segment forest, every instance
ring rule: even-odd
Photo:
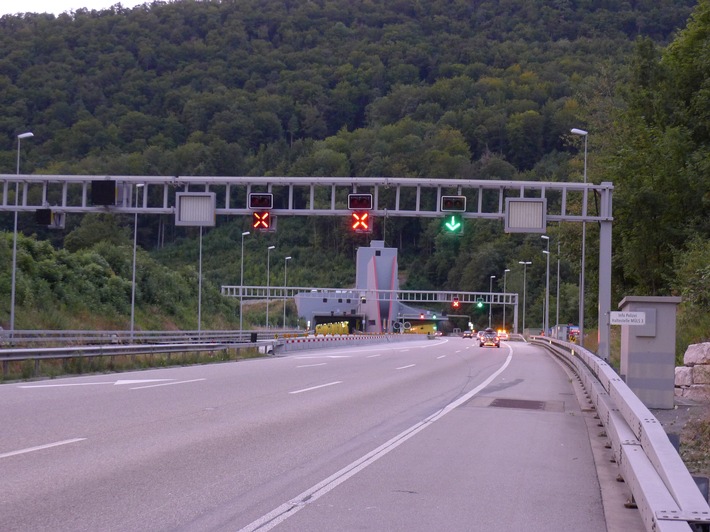
[[[35,136],[22,142],[21,173],[69,175],[322,176],[435,178],[613,182],[614,188],[613,310],[625,295],[681,295],[678,349],[710,337],[710,275],[708,149],[710,129],[708,38],[710,27],[710,2],[681,0],[595,1],[336,0],[208,0],[147,3],[132,9],[80,10],[60,15],[29,13],[0,17],[0,173],[16,173],[19,134],[30,130]],[[125,328],[130,301],[133,218],[69,215],[64,231],[47,230],[26,213],[19,217],[17,328]],[[545,283],[545,263],[540,235],[509,235],[497,223],[470,220],[460,239],[443,234],[438,220],[392,219],[376,227],[372,237],[398,248],[402,288],[487,291],[491,274],[499,291],[507,268],[507,291],[522,291],[521,260],[531,261],[527,282],[529,323],[541,323]],[[146,218],[138,231],[137,318],[141,328],[195,328],[196,233]],[[338,220],[280,219],[277,233],[254,236],[245,243],[245,284],[264,285],[262,249],[275,244],[274,266],[290,255],[289,284],[297,286],[348,287],[354,283],[354,253],[370,239],[348,233]],[[234,302],[220,299],[219,285],[237,283],[240,233],[250,227],[248,219],[222,219],[205,237],[206,324],[212,327],[233,327],[238,317]],[[577,322],[581,229],[570,223],[549,228],[553,261],[560,261],[560,323]],[[13,215],[1,213],[0,324],[8,325]],[[596,327],[597,228],[587,227],[585,326]],[[245,316],[250,327],[261,322],[262,315]],[[289,308],[289,325],[303,325]],[[589,132],[585,138],[569,133],[575,127]],[[282,265],[274,267],[274,279],[283,275]]]

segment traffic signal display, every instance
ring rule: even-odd
[[[249,208],[262,210],[269,209],[273,209],[273,194],[269,193],[250,193],[248,198],[249,202]]]
[[[463,234],[464,223],[463,222],[463,218],[461,214],[448,214],[444,219],[444,230],[450,234],[459,235]]]
[[[351,213],[351,227],[354,232],[359,233],[372,233],[372,220],[370,216],[368,211],[355,211]]]
[[[441,212],[466,212],[466,196],[441,196],[440,209]]]
[[[348,194],[348,209],[355,210],[373,210],[373,198],[372,194]]]
[[[460,307],[460,302],[458,297],[454,297],[452,301],[452,307],[455,309],[459,309]]]
[[[93,180],[91,188],[91,201],[93,205],[102,206],[112,206],[116,204],[116,180]]]
[[[252,229],[259,231],[269,231],[271,228],[271,217],[269,211],[259,211],[252,213]]]
[[[484,308],[484,304],[482,299],[479,298],[477,301],[476,306],[479,310],[480,309]]]

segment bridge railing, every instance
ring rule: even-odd
[[[611,366],[592,353],[575,344],[546,337],[531,337],[530,342],[544,347],[570,365],[579,377],[597,412],[609,439],[614,458],[639,510],[647,531],[670,532],[710,530],[710,507],[695,482],[658,420],[631,390]]]

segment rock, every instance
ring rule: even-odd
[[[697,364],[710,364],[710,343],[702,343],[698,344],[693,344],[689,345],[684,355],[684,365],[689,366],[693,366]]]
[[[688,369],[692,369],[692,384],[710,384],[710,365],[697,365],[692,368]]]
[[[689,387],[683,389],[683,393],[682,397],[686,399],[700,403],[706,403],[710,402],[710,385],[703,384],[701,385],[693,385]]]
[[[675,378],[674,382],[676,387],[683,386],[689,386],[693,384],[693,372],[694,368],[689,367],[685,366],[675,367]]]

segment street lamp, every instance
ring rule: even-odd
[[[13,240],[12,262],[11,285],[11,297],[10,320],[10,337],[14,338],[15,305],[16,283],[16,268],[17,246],[18,216],[19,180],[16,181],[15,202]],[[17,135],[17,154],[16,173],[19,177],[20,171],[20,153],[21,139],[30,138],[34,136],[32,132],[26,132]]]
[[[504,300],[503,309],[503,329],[507,330],[506,323],[506,305]],[[504,282],[503,289],[504,295],[506,292],[506,283],[507,273],[511,270],[506,268],[504,271]],[[505,294],[504,297],[506,297]]]
[[[240,288],[239,292],[240,296],[240,309],[239,311],[240,315],[239,330],[241,335],[243,330],[243,326],[242,311],[243,307],[242,303],[243,299],[243,293],[244,259],[244,237],[249,235],[251,233],[247,231],[241,233],[241,265]]]
[[[560,320],[559,321],[560,299],[560,239],[558,235],[557,263],[557,273],[556,296],[556,325],[559,326]],[[558,336],[559,327],[556,327],[556,333],[555,337],[559,339]]]
[[[546,256],[546,277],[545,300],[545,308],[543,328],[544,334],[547,335],[549,330],[549,277],[550,273],[549,264],[550,253],[549,248],[550,240],[549,236],[545,235],[541,235],[541,238],[545,240],[547,245],[547,250],[543,250],[543,252]]]
[[[131,341],[132,343],[134,338],[135,318],[135,305],[136,283],[136,259],[137,237],[138,211],[137,212],[138,204],[138,190],[144,187],[144,184],[136,184],[136,194],[135,205],[136,211],[134,214],[134,232],[133,247],[132,270],[132,285],[131,304],[130,335]]]
[[[582,232],[580,280],[579,293],[579,326],[580,330],[579,345],[583,347],[584,341],[584,314],[585,282],[585,253],[586,231],[586,222],[582,221]],[[584,166],[583,175],[584,183],[587,184],[587,150],[588,132],[584,130],[574,128],[570,130],[572,134],[579,135],[584,137]],[[582,216],[586,215],[586,194],[585,196],[585,204],[582,209]]]
[[[270,251],[276,248],[274,245],[267,247],[267,280],[266,303],[266,328],[269,329],[269,302],[270,280]]]
[[[492,293],[492,283],[494,278],[495,280],[496,276],[495,275],[491,275],[489,281],[489,320],[488,327],[491,328],[492,324],[492,298],[493,300]]]
[[[283,329],[286,330],[286,303],[287,299],[286,297],[287,275],[287,267],[288,261],[293,258],[290,256],[285,257],[284,276],[284,291],[283,314]]]
[[[527,266],[533,263],[530,261],[519,261],[519,265],[520,264],[524,266],[524,270],[523,303],[523,311],[522,322],[523,336],[525,333],[525,326],[526,304],[526,272]]]

